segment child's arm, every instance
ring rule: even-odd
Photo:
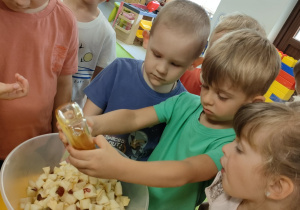
[[[200,155],[188,158],[181,161],[155,161],[151,162],[135,161],[122,156],[107,142],[103,136],[97,136],[94,140],[101,149],[89,150],[77,150],[69,146],[67,148],[70,154],[69,161],[82,172],[91,176],[103,178],[111,178],[120,180],[126,182],[146,185],[156,187],[174,187],[181,186],[187,183],[199,182],[211,179],[217,174],[218,169],[212,159],[206,155]]]
[[[52,119],[52,128],[53,132],[57,132],[58,130],[57,126],[56,125],[57,119],[56,121],[55,111],[57,107],[63,104],[71,101],[72,87],[72,75],[62,75],[58,77],[57,86],[57,90],[56,95],[54,101]]]
[[[15,99],[23,97],[27,95],[29,90],[29,85],[28,80],[19,74],[15,74],[16,82],[11,84],[1,83],[0,84],[0,99],[4,99],[9,100]]]
[[[122,134],[127,133],[138,130],[143,128],[152,126],[160,123],[155,110],[153,106],[135,110],[129,110],[123,109],[110,112],[100,115],[87,117],[87,120],[91,122],[92,126],[92,135],[94,136],[102,134]]]
[[[101,115],[103,112],[104,111],[95,104],[88,98],[87,99],[87,100],[83,108],[84,117],[85,116]]]

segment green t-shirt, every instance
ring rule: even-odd
[[[211,158],[212,158],[219,170],[221,169],[220,159],[223,155],[222,148],[225,144],[233,141],[235,137],[234,129],[214,129],[208,128],[199,123],[198,119],[203,108],[200,102],[200,97],[186,92],[176,96],[172,97],[154,107],[160,122],[166,122],[166,126],[162,135],[159,143],[147,161],[179,160],[183,160],[189,157],[202,154],[206,154]],[[168,188],[163,188],[149,187],[149,195],[150,197],[149,210],[162,210],[166,209],[187,210],[195,208],[197,197],[202,201],[205,199],[205,194],[204,189],[213,181],[208,179],[208,181],[197,183],[191,183],[180,187]]]

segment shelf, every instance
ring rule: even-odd
[[[120,14],[119,17],[121,19],[126,20],[124,21],[131,23],[132,25],[135,19],[131,20],[130,20],[124,16]]]
[[[121,31],[127,34],[129,34],[131,30],[127,30],[117,25],[114,27]]]

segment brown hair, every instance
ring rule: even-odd
[[[265,160],[263,168],[266,176],[270,176],[283,175],[291,179],[295,183],[294,196],[300,196],[300,116],[300,102],[295,102],[287,104],[279,103],[266,103],[262,102],[260,103],[253,103],[242,106],[235,115],[233,122],[233,127],[236,133],[237,137],[245,136],[246,141],[250,144],[252,148],[261,153]],[[262,139],[254,139],[253,136],[257,131],[266,131],[267,135]]]
[[[249,29],[243,29],[235,31],[226,34],[215,42],[212,46],[207,49],[202,66],[202,80],[209,85],[214,85],[218,86],[223,84],[225,82],[230,82],[233,87],[239,88],[249,97],[260,95],[264,95],[278,74],[281,67],[281,62],[279,54],[273,44],[266,38],[262,36],[257,32]]]
[[[154,34],[158,25],[162,24],[166,27],[170,28],[176,32],[185,33],[188,39],[193,38],[198,42],[195,46],[196,51],[195,58],[199,57],[203,51],[207,43],[208,38],[210,31],[210,21],[208,16],[205,10],[199,5],[195,3],[188,0],[175,0],[166,4],[161,10],[153,22],[151,29],[150,36]]]

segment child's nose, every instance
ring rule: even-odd
[[[226,144],[222,147],[222,151],[224,154],[224,156],[226,156],[228,149],[230,145],[231,144],[233,143],[228,143],[230,144]]]
[[[167,74],[168,68],[167,62],[162,62],[164,61],[161,62],[157,65],[156,70],[161,74]]]
[[[207,92],[206,90],[204,94],[204,90],[201,96],[201,97],[202,101],[201,99],[203,105],[212,105],[213,103],[213,96],[211,91],[209,89]]]

